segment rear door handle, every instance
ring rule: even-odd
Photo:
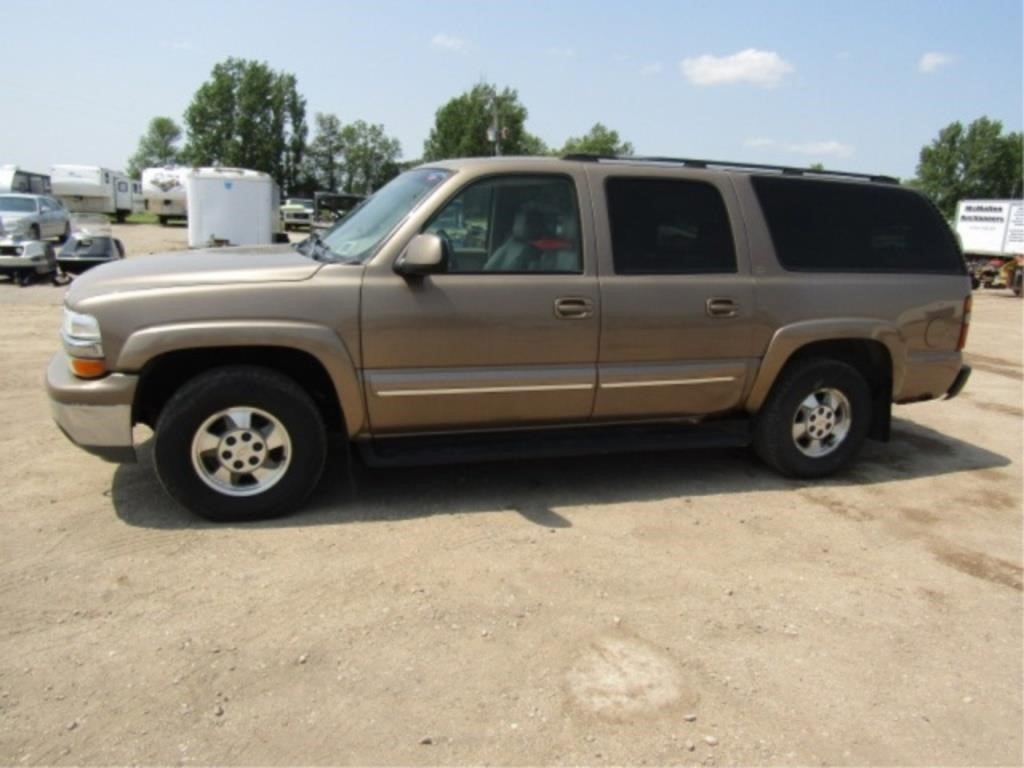
[[[707,315],[713,318],[730,318],[737,317],[739,312],[739,306],[734,299],[727,297],[713,297],[706,300],[706,311]]]
[[[582,319],[590,317],[593,313],[593,302],[589,299],[581,297],[562,297],[555,300],[554,305],[554,310],[555,316],[564,319]]]

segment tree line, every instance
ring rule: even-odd
[[[264,62],[230,58],[214,66],[209,79],[197,89],[184,115],[184,128],[169,116],[153,117],[128,165],[128,173],[138,179],[143,168],[175,164],[242,167],[267,172],[289,195],[324,190],[370,194],[407,167],[429,160],[496,154],[536,155],[581,152],[600,154],[632,154],[633,146],[599,122],[585,136],[569,138],[561,149],[552,149],[524,128],[528,113],[515,90],[480,83],[440,107],[420,160],[403,163],[400,142],[386,133],[383,125],[358,120],[345,124],[336,114],[315,113],[311,139],[304,98],[299,92],[295,75],[273,70]]]
[[[514,89],[481,82],[439,107],[420,159],[403,163],[400,142],[386,133],[383,125],[357,120],[346,124],[335,114],[315,113],[311,139],[305,104],[294,74],[272,70],[266,62],[230,58],[215,65],[208,80],[197,89],[184,115],[184,129],[168,116],[153,117],[128,165],[129,174],[138,179],[142,168],[179,163],[200,166],[219,165],[249,168],[269,173],[287,194],[308,194],[317,189],[370,194],[404,169],[424,161],[494,155],[561,155],[577,153],[625,156],[634,155],[634,146],[599,121],[583,136],[568,138],[561,147],[551,147],[526,129],[528,112]],[[905,182],[927,194],[947,217],[953,217],[957,200],[969,198],[1019,198],[1022,194],[1022,133],[1004,133],[1001,122],[982,117],[965,126],[957,121],[942,129],[936,139],[921,149],[915,177]]]

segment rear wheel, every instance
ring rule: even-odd
[[[856,454],[866,437],[871,423],[872,402],[869,386],[861,374],[853,367],[840,361],[818,358],[797,362],[784,371],[768,399],[757,416],[754,427],[754,449],[765,462],[785,475],[806,478],[821,477],[837,471]]]
[[[326,453],[325,429],[319,412],[308,394],[292,380],[273,371],[257,367],[237,366],[218,369],[202,374],[184,385],[166,405],[157,425],[154,447],[154,458],[158,477],[169,494],[193,513],[214,521],[227,522],[262,519],[287,514],[298,508],[314,488],[322,472]]]
[[[169,217],[165,216],[158,216],[158,221],[160,226],[167,226],[169,219]]]
[[[62,234],[58,236],[58,242],[61,244],[65,243],[70,237],[71,231],[71,227],[70,222],[66,222]]]

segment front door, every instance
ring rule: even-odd
[[[442,428],[491,429],[588,420],[595,395],[600,303],[593,256],[585,250],[582,221],[575,180],[567,175],[527,175],[488,176],[466,185],[432,218],[423,231],[438,234],[446,243],[446,272],[415,278],[401,277],[389,269],[367,269],[362,296],[362,351],[368,412],[374,434],[425,432]]]

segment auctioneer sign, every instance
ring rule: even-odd
[[[1024,254],[1024,201],[1016,200],[966,200],[958,202],[955,227],[965,253],[1003,255]]]

